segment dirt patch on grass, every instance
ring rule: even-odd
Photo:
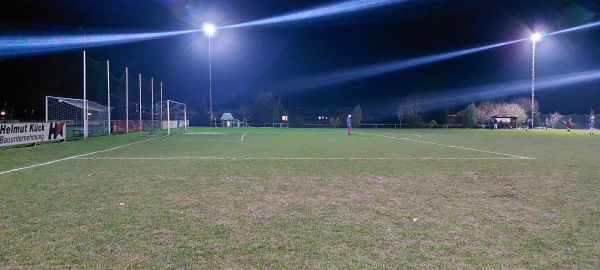
[[[386,181],[386,178],[382,176],[373,176],[370,178],[377,182],[382,182]]]
[[[471,170],[463,173],[473,180],[478,180],[484,178],[484,174],[480,171],[476,170]]]

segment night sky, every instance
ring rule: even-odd
[[[600,2],[589,0],[446,0],[413,0],[348,14],[288,23],[221,29],[211,38],[213,102],[215,109],[237,108],[244,104],[251,105],[259,91],[269,91],[281,97],[285,108],[338,107],[350,108],[360,104],[366,110],[392,110],[409,95],[432,98],[445,93],[461,93],[461,89],[507,84],[531,79],[532,41],[525,41],[438,62],[348,81],[325,85],[316,85],[309,83],[326,75],[389,63],[527,38],[535,31],[554,32],[600,20]],[[221,27],[287,14],[337,2],[333,1],[183,0],[132,1],[114,0],[10,0],[2,2],[3,7],[0,11],[0,32],[2,36],[19,35],[79,35],[143,33],[186,30],[201,28],[203,22],[210,21]],[[141,72],[145,83],[153,76],[157,88],[158,82],[164,82],[164,97],[190,104],[192,108],[208,97],[208,38],[201,32],[124,44],[85,48],[89,57],[98,61],[111,60],[111,76],[121,77],[126,66],[135,77]],[[82,98],[82,48],[65,51],[27,55],[0,56],[0,105],[23,111],[36,110],[34,114],[41,119],[45,95]],[[600,26],[546,37],[536,44],[536,82],[566,74],[590,71],[600,72]],[[600,79],[535,90],[541,113],[586,114],[591,109],[600,112]],[[510,99],[516,96],[531,97],[530,86],[508,96],[498,96],[495,100]],[[458,110],[479,99],[466,98],[447,105]]]

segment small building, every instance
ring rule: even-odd
[[[223,114],[220,119],[221,121],[221,126],[224,127],[240,127],[240,122],[237,118],[236,120],[231,113],[223,113]]]
[[[515,116],[493,116],[491,117],[492,125],[496,123],[498,128],[517,128],[517,117]]]

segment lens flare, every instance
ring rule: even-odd
[[[248,22],[222,27],[223,28],[234,28],[254,26],[283,23],[288,23],[332,16],[347,13],[352,13],[364,10],[371,9],[404,2],[406,0],[353,0],[309,9],[284,15]]]
[[[481,97],[492,98],[516,95],[523,93],[529,93],[531,90],[531,83],[529,79],[498,84],[474,87],[457,90],[453,90],[422,97],[422,110],[427,111],[441,109],[448,106],[460,105],[481,100]],[[540,78],[536,79],[536,91],[546,90],[550,89],[574,84],[583,83],[600,80],[600,70],[594,70],[585,72],[573,73],[556,76]]]
[[[78,36],[73,35],[51,36],[8,36],[0,38],[0,57],[7,57],[55,52],[81,48],[86,47],[93,47],[120,44],[148,40],[173,36],[197,32],[204,30],[198,29],[193,30],[153,33],[125,34],[113,34]]]
[[[392,72],[432,63],[458,57],[499,47],[519,42],[527,39],[521,39],[512,41],[495,44],[469,49],[418,58],[403,60],[360,68],[351,69],[327,74],[318,76],[315,78],[309,78],[286,84],[277,88],[292,90],[298,90],[315,88],[353,81]]]
[[[594,22],[579,26],[570,28],[563,30],[557,31],[546,35],[549,36],[554,35],[571,32],[586,29],[600,26],[600,21],[596,21],[598,22]]]
[[[216,26],[210,23],[204,23],[203,26],[203,30],[207,36],[212,36],[216,31]]]

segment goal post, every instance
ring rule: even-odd
[[[187,108],[186,104],[170,100],[166,100],[159,103],[153,108],[159,112],[155,113],[160,116],[161,122],[160,124],[161,130],[166,130],[167,134],[170,135],[173,133],[181,133],[186,132],[189,124],[189,120],[187,118]]]
[[[45,117],[46,122],[61,121],[67,123],[67,137],[84,136],[98,136],[109,135],[109,114],[110,108],[96,102],[88,100],[60,97],[46,96]]]

